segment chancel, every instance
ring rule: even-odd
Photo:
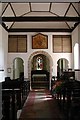
[[[2,1],[4,2],[0,2],[0,21],[1,19],[0,26],[0,76],[1,94],[2,100],[0,103],[2,104],[0,109],[2,114],[0,118],[2,120],[26,120],[41,119],[45,118],[47,120],[53,119],[68,120],[80,120],[80,49],[80,20],[80,1],[56,2],[29,2],[20,1],[6,2]]]

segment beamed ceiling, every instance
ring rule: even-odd
[[[8,2],[10,3],[2,3],[2,9],[1,13],[2,23],[1,23],[4,28],[9,32],[71,32],[79,25],[80,21],[80,2],[68,2],[54,3],[50,2],[46,3],[34,3],[30,2],[20,3],[14,3]]]

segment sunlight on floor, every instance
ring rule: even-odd
[[[61,120],[62,120],[62,115],[61,114],[56,103],[55,98],[54,100],[49,90],[43,89],[35,89],[31,91],[26,102],[24,107],[23,108],[23,112],[22,112],[19,120],[22,120],[26,118],[26,119],[27,120],[27,118],[32,118],[30,119],[35,118],[37,120],[37,118],[41,118],[40,119],[44,118],[49,120],[53,118],[53,119],[57,118],[55,119],[60,118],[61,118]]]
[[[47,101],[45,100],[51,100],[53,98],[44,98],[43,100]]]
[[[47,101],[52,99],[52,95],[46,95],[46,94],[42,92],[43,93],[36,93],[37,96],[34,98],[36,98],[36,102],[38,102],[38,103],[43,101]]]

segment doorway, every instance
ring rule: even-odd
[[[60,78],[61,78],[61,77],[63,73],[63,72],[68,70],[69,66],[68,67],[69,63],[68,60],[64,58],[62,58],[58,60],[57,63],[57,77]]]
[[[13,61],[13,79],[15,79],[19,78],[22,73],[24,73],[24,63],[23,59],[19,58],[15,58]]]

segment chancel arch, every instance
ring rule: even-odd
[[[39,64],[35,61],[39,58],[40,58],[39,61],[41,58],[42,64],[41,62],[42,66],[42,69],[48,71],[49,73],[49,90],[51,88],[51,84],[52,70],[53,62],[52,58],[47,52],[43,51],[38,51],[33,53],[32,53],[29,58],[28,63],[28,76],[30,80],[30,89],[31,87],[31,72],[32,70],[36,70],[37,69],[36,64]],[[33,63],[34,61],[34,65]],[[44,61],[45,61],[45,62],[44,63]]]

